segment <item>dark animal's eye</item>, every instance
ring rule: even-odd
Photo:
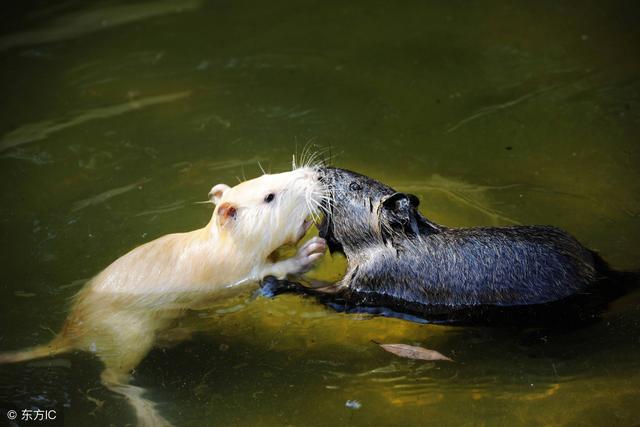
[[[349,185],[349,189],[353,191],[358,191],[362,190],[362,186],[357,182],[356,181],[352,181]]]
[[[273,193],[271,193],[267,195],[264,200],[267,203],[269,203],[273,201],[275,197],[275,194]]]

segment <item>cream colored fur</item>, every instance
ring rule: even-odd
[[[221,183],[213,187],[210,196],[217,205],[211,220],[204,228],[190,232],[166,235],[136,248],[114,262],[88,282],[75,298],[73,306],[60,334],[49,344],[24,351],[0,354],[0,363],[17,362],[56,354],[74,349],[93,352],[104,362],[105,369],[101,376],[104,385],[127,398],[135,410],[139,426],[169,425],[155,410],[153,403],[142,397],[143,390],[129,384],[130,374],[153,346],[186,310],[198,309],[238,291],[245,284],[253,283],[268,275],[282,277],[307,271],[324,253],[326,247],[323,239],[315,238],[307,242],[293,258],[273,263],[268,256],[281,245],[300,241],[308,227],[307,216],[317,214],[315,207],[322,196],[315,169],[304,167],[280,174],[266,175],[241,183],[231,188]],[[223,215],[222,205],[234,208]],[[265,200],[270,193],[274,198],[269,202]]]

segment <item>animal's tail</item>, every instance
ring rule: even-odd
[[[609,301],[612,301],[632,292],[640,290],[640,270],[634,271],[618,271],[611,268],[606,261],[601,258],[599,254],[592,252],[596,271],[600,278],[598,285],[602,297]]]
[[[47,344],[19,351],[3,352],[0,353],[0,364],[23,362],[24,361],[40,358],[49,357],[71,350],[73,346],[65,338],[58,336]]]

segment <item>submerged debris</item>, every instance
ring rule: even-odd
[[[347,400],[344,406],[350,409],[360,409],[362,405],[358,400]]]

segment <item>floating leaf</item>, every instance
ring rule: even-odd
[[[434,361],[440,360],[447,361],[453,361],[453,360],[436,351],[417,346],[413,346],[404,344],[382,344],[375,342],[386,351],[400,357],[412,359]]]

